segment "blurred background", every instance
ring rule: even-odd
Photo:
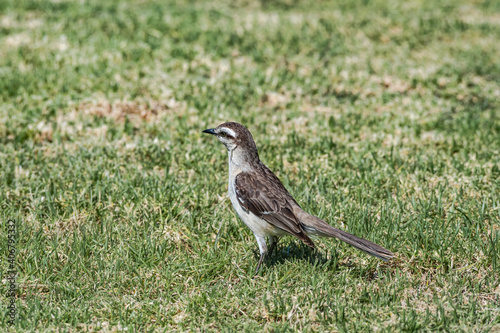
[[[499,288],[500,66],[500,1],[303,1],[297,0],[249,1],[66,1],[4,0],[0,4],[0,194],[2,219],[15,218],[18,223],[18,329],[114,330],[128,328],[138,330],[234,329],[303,330],[390,330],[499,328]],[[374,241],[399,254],[397,260],[385,266],[336,241],[321,242],[320,255],[287,238],[260,280],[251,279],[256,247],[252,234],[238,223],[227,198],[227,159],[224,147],[200,132],[226,121],[240,121],[253,133],[263,161],[278,175],[303,208],[345,230]],[[9,320],[0,313],[3,326]]]

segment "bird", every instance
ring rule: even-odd
[[[203,130],[203,132],[214,136],[224,145],[228,152],[229,166],[228,194],[233,207],[239,217],[248,228],[253,232],[259,248],[260,256],[255,272],[257,275],[266,257],[270,257],[281,236],[290,235],[295,236],[311,248],[316,248],[312,238],[325,237],[333,237],[341,240],[368,254],[388,262],[394,256],[392,252],[370,241],[355,236],[339,229],[333,227],[321,219],[304,211],[284,186],[278,177],[260,160],[257,147],[250,131],[244,126],[236,122],[226,122],[215,128]],[[269,248],[266,243],[266,236],[269,240]]]

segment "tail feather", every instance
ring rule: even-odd
[[[385,261],[391,259],[394,255],[392,252],[373,242],[360,238],[331,226],[324,221],[315,216],[309,214],[303,211],[297,215],[305,230],[311,236],[315,235],[325,237],[334,237],[343,241],[362,251]]]

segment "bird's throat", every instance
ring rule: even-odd
[[[237,147],[231,150],[228,150],[228,155],[230,168],[238,169],[244,172],[250,172],[254,169],[251,166],[255,164],[251,154],[244,150],[239,147]]]

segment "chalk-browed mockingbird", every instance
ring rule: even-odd
[[[251,134],[243,125],[233,122],[226,122],[213,129],[209,129],[202,131],[216,136],[227,148],[229,159],[229,180],[228,191],[231,202],[238,215],[254,234],[258,244],[261,256],[256,269],[257,274],[266,255],[270,256],[281,235],[294,235],[313,249],[314,244],[310,237],[335,237],[349,244],[366,253],[386,261],[393,257],[393,253],[386,249],[370,241],[355,236],[331,226],[319,218],[304,211],[286,189],[278,178],[259,159],[257,147]],[[265,237],[269,237],[270,243],[269,252],[266,243]]]

